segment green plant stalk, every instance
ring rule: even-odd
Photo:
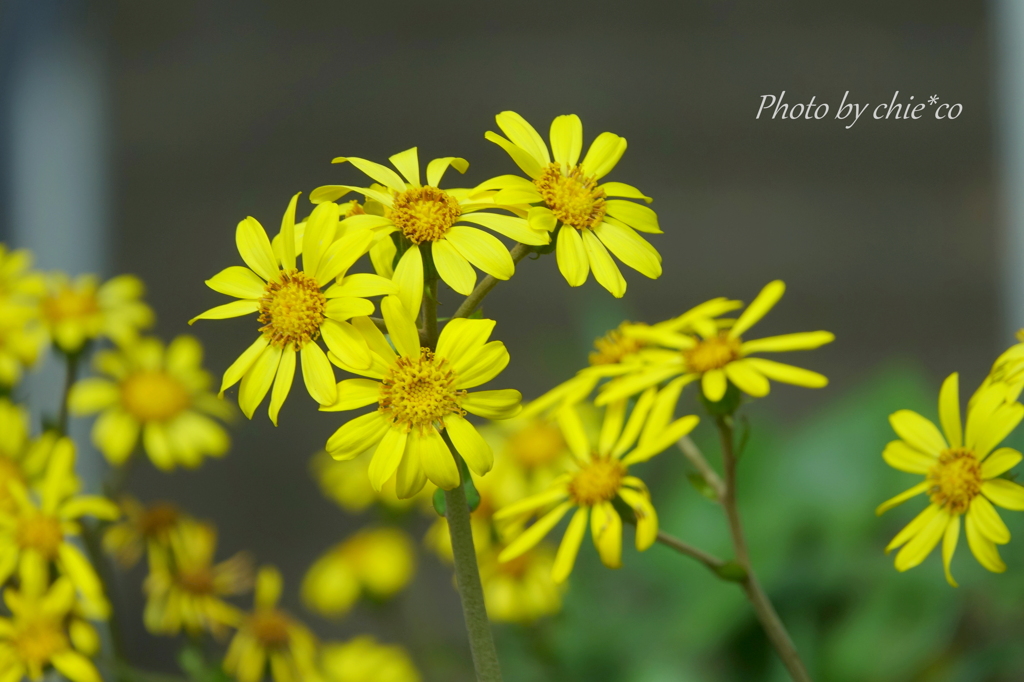
[[[454,314],[452,318],[468,317],[479,307],[485,297],[497,284],[500,280],[488,274],[464,300]],[[510,252],[513,261],[516,265],[532,251],[532,247],[524,244],[517,244]]]
[[[732,426],[729,416],[717,416],[715,420],[720,437],[725,475],[725,487],[721,502],[727,518],[736,556],[736,561],[747,575],[740,583],[772,645],[795,682],[812,682],[810,677],[785,627],[770,600],[757,579],[752,567],[736,500],[737,459],[734,447]]]
[[[470,512],[463,481],[459,485],[444,492],[446,517],[452,546],[454,569],[476,675],[478,682],[502,682],[502,677],[497,652],[486,609],[470,521]],[[434,267],[426,269],[422,314],[421,339],[425,346],[432,349],[436,347],[438,335],[437,320],[437,275]],[[446,433],[442,434],[454,457],[459,458]],[[488,288],[478,300],[487,294]]]
[[[74,353],[61,353],[65,359],[65,365],[66,369],[61,401],[59,409],[58,426],[59,431],[62,436],[68,435],[69,407],[69,398],[72,387],[76,380],[78,370],[79,362],[85,351],[84,348]]]

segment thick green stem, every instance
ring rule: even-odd
[[[452,318],[468,317],[479,307],[485,297],[497,284],[500,280],[488,274],[474,289],[471,293],[462,303],[456,311]],[[518,244],[511,250],[510,254],[514,263],[518,263],[532,251],[532,247],[524,244]]]
[[[725,487],[721,502],[726,514],[738,563],[746,573],[745,579],[740,582],[767,636],[795,682],[812,682],[785,627],[753,571],[738,509],[736,497],[737,461],[733,441],[733,431],[729,417],[718,416],[716,420],[720,437],[725,475]]]

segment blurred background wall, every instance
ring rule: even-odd
[[[186,319],[221,301],[202,281],[238,259],[233,237],[236,222],[251,214],[273,231],[291,194],[328,183],[355,181],[355,169],[328,163],[336,155],[378,159],[418,144],[422,159],[456,154],[471,161],[467,184],[511,169],[505,153],[482,138],[498,111],[515,109],[541,129],[558,113],[578,112],[588,141],[605,129],[626,136],[630,147],[614,176],[653,195],[665,234],[651,239],[665,258],[665,276],[652,282],[629,270],[627,297],[615,301],[592,282],[578,290],[566,287],[550,258],[522,263],[513,285],[499,285],[486,304],[514,358],[505,376],[531,398],[576,370],[592,339],[625,318],[655,322],[718,294],[750,300],[769,279],[784,278],[789,292],[759,332],[830,329],[839,339],[808,362],[831,377],[837,395],[892,357],[910,358],[936,377],[958,369],[973,384],[1021,320],[1005,313],[1017,298],[1014,241],[996,170],[1014,167],[996,154],[997,123],[997,73],[1006,83],[1015,72],[996,68],[995,5],[983,2],[721,1],[556,3],[526,0],[513,4],[389,1],[361,5],[314,0],[300,2],[8,0],[0,5],[2,167],[0,238],[35,247],[42,266],[135,273],[145,280],[165,338],[187,331]],[[316,555],[355,526],[318,495],[305,463],[339,423],[336,416],[317,414],[297,386],[276,430],[263,415],[235,430],[233,454],[193,472],[164,476],[143,465],[130,484],[142,498],[171,497],[220,525],[224,553],[244,548],[281,566],[293,586]],[[893,95],[963,103],[956,121],[860,121],[849,130],[837,120],[755,120],[760,96],[784,91],[788,101],[828,101],[832,113],[846,90],[856,102],[888,102]],[[426,565],[425,585],[401,613],[366,613],[328,632],[354,631],[368,624],[399,640],[427,621],[458,638],[462,624],[445,569]],[[208,348],[208,367],[219,374],[250,341],[250,320],[194,327]],[[820,392],[780,389],[774,407],[789,420],[805,414],[823,399]],[[170,646],[135,629],[128,632],[138,659],[169,660]],[[138,615],[137,582],[124,587],[123,606]]]

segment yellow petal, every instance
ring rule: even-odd
[[[212,308],[189,320],[189,325],[200,319],[227,319],[247,315],[258,311],[259,307],[259,302],[255,300],[238,300]]]
[[[662,273],[662,266],[660,256],[653,246],[629,228],[607,222],[603,222],[595,228],[594,232],[605,246],[622,262],[647,277],[653,279],[660,277]]]
[[[324,320],[321,330],[325,342],[329,350],[348,367],[358,371],[368,369],[372,363],[372,358],[366,340],[356,327],[348,322],[340,322],[332,319]],[[306,345],[316,345],[312,341],[311,343]]]
[[[612,259],[606,248],[591,230],[584,230],[582,234],[583,243],[591,269],[596,280],[616,298],[621,298],[626,290],[626,283],[618,267]]]
[[[78,381],[73,385],[68,398],[68,406],[71,414],[78,416],[94,413],[105,409],[118,402],[120,398],[120,390],[116,384],[105,379],[97,378],[89,378]]]
[[[522,398],[521,394],[518,390],[510,389],[494,390],[471,392],[460,400],[461,407],[472,414],[488,419],[497,420],[506,419],[516,416],[521,409],[520,403]]]
[[[531,178],[537,179],[542,174],[542,164],[528,152],[500,135],[490,131],[485,132],[485,139],[498,145],[506,151],[519,168]]]
[[[939,411],[940,421],[950,448],[960,448],[963,444],[962,424],[960,415],[959,394],[958,374],[954,372],[944,381],[939,393]]]
[[[339,239],[326,248],[320,259],[317,269],[310,274],[315,274],[316,283],[320,286],[326,286],[331,280],[344,275],[347,271],[363,254],[367,253],[375,240],[375,236],[372,232],[365,230],[352,230],[347,232]]]
[[[512,143],[526,151],[541,165],[549,164],[551,160],[545,143],[533,126],[517,113],[512,111],[505,111],[495,116],[496,123]]]
[[[448,360],[457,374],[467,371],[474,364],[474,360],[489,338],[496,324],[494,320],[484,319],[478,319],[457,318],[449,321],[441,330],[436,347],[436,354]]]
[[[1024,406],[1016,402],[1001,405],[993,412],[989,419],[980,424],[975,433],[976,437],[975,441],[968,445],[979,459],[983,459],[1014,430],[1024,417]]]
[[[927,480],[897,495],[883,503],[876,508],[876,515],[881,515],[886,511],[917,495],[927,492],[931,485]]]
[[[398,499],[410,499],[424,488],[427,478],[421,463],[421,440],[412,436],[407,442],[405,453],[397,470],[395,489]]]
[[[333,458],[339,460],[348,460],[375,446],[390,427],[390,423],[383,413],[375,410],[348,421],[336,430],[326,443],[326,449]]]
[[[554,485],[546,490],[503,507],[494,514],[494,520],[503,521],[529,515],[536,511],[561,502],[567,498],[568,494],[564,485]]]
[[[944,571],[948,583],[953,587],[957,587],[958,585],[953,577],[950,569],[951,561],[957,545],[960,529],[960,518],[958,514],[947,524],[943,539],[943,545],[942,550]]]
[[[294,195],[291,199],[282,219],[280,234],[281,236],[281,259],[282,267],[286,270],[292,270],[296,268],[296,255],[295,218],[297,201],[301,192]]]
[[[582,238],[577,229],[564,225],[558,232],[556,244],[556,257],[558,268],[568,284],[572,287],[580,286],[585,283],[588,277],[590,268],[589,262]]]
[[[278,426],[278,418],[280,410],[291,389],[294,378],[296,362],[296,352],[290,347],[283,350],[271,393],[268,415],[274,425]]]
[[[633,510],[637,521],[635,543],[638,551],[644,551],[653,545],[657,539],[658,531],[658,518],[655,510],[649,499],[645,494],[626,488],[620,488],[619,495]]]
[[[529,209],[527,216],[527,224],[533,230],[540,232],[553,232],[557,226],[558,222],[550,208],[543,206],[534,206]]]
[[[815,349],[834,341],[835,337],[831,332],[823,331],[815,331],[780,335],[747,341],[742,344],[741,351],[744,355],[763,352],[784,352]]]
[[[569,524],[558,548],[552,569],[551,579],[556,583],[563,583],[570,575],[586,531],[589,512],[587,508],[581,506],[574,514]]]
[[[72,682],[102,682],[102,679],[96,667],[86,656],[71,649],[65,649],[54,654],[50,659],[54,667],[66,678]]]
[[[1011,534],[1005,523],[990,502],[983,496],[977,496],[971,502],[967,514],[972,515],[979,531],[988,539],[997,544],[1007,544],[1011,538]]]
[[[476,212],[463,214],[460,218],[459,222],[468,222],[483,226],[523,244],[534,245],[545,245],[550,243],[550,232],[533,229],[526,220],[517,216],[511,216],[492,213]]]
[[[565,501],[544,515],[506,546],[497,559],[501,562],[507,562],[520,556],[534,547],[564,516],[574,505],[573,502]]]
[[[393,281],[398,289],[397,297],[402,303],[409,314],[414,316],[419,313],[422,301],[423,291],[423,261],[419,246],[413,244],[402,256],[395,270]]]
[[[338,157],[332,160],[332,163],[342,163],[347,161],[374,180],[383,185],[396,192],[402,192],[407,189],[406,184],[399,175],[387,167],[368,160],[356,157]]]
[[[300,351],[303,379],[310,396],[321,405],[330,405],[337,401],[337,385],[333,370],[323,350],[314,342],[309,342]]]
[[[770,390],[769,380],[761,373],[747,360],[738,360],[729,363],[723,368],[729,380],[741,390],[753,397],[762,397],[768,394]]]
[[[238,396],[239,405],[245,415],[251,419],[256,408],[270,389],[276,374],[279,365],[282,349],[272,346],[266,346],[262,353],[258,356],[249,369],[242,378]]]
[[[247,266],[266,281],[276,279],[280,270],[275,257],[268,237],[263,227],[255,218],[249,217],[239,223],[236,230],[236,245],[241,256]]]
[[[452,443],[472,471],[478,475],[482,476],[492,469],[494,457],[490,446],[471,423],[457,413],[453,413],[444,417],[444,423]],[[428,471],[428,477],[432,478]]]
[[[940,510],[897,554],[895,561],[895,566],[898,571],[905,571],[918,565],[930,554],[944,534],[948,525],[952,520],[947,510]]]
[[[944,438],[936,426],[929,420],[917,413],[910,410],[900,410],[889,416],[890,423],[897,435],[911,447],[929,455],[937,456],[949,447]]]
[[[630,466],[636,463],[645,461],[657,455],[676,443],[684,436],[690,433],[699,423],[699,418],[694,415],[688,415],[676,420],[670,424],[661,432],[645,440],[634,450],[622,459],[623,464]]]
[[[345,411],[359,408],[377,402],[380,397],[381,382],[375,380],[358,378],[360,379],[347,379],[337,383],[337,401],[331,405],[323,407],[320,411]]]
[[[203,347],[195,337],[188,335],[179,335],[173,339],[167,348],[165,360],[167,372],[176,373],[192,372],[202,367],[203,355]]]
[[[610,502],[603,502],[593,506],[591,514],[591,529],[594,543],[605,566],[612,568],[621,568],[622,534],[622,521]]]
[[[774,280],[764,287],[758,295],[743,312],[731,328],[728,335],[732,338],[738,338],[748,330],[769,312],[783,295],[785,290],[785,284],[780,280]]]
[[[659,234],[663,232],[660,227],[657,215],[653,210],[648,207],[631,201],[617,200],[607,200],[606,206],[610,219],[606,218],[606,222],[620,222],[625,226],[644,233]]]
[[[391,156],[389,160],[398,170],[404,177],[407,182],[416,187],[420,186],[420,170],[417,147],[414,147]]]
[[[315,276],[319,269],[322,256],[335,240],[340,213],[340,206],[331,202],[318,204],[308,218],[303,238],[302,252],[303,262],[303,270],[311,276]]]
[[[1001,559],[996,545],[982,534],[972,514],[965,517],[965,529],[969,547],[979,563],[989,571],[1001,573],[1006,570],[1005,564]]]
[[[432,427],[428,427],[422,434],[415,430],[410,434],[410,438],[418,439],[418,446],[420,458],[420,463],[427,478],[441,489],[451,490],[460,484],[461,479],[454,455],[439,433]]]
[[[476,272],[466,259],[457,251],[453,245],[446,240],[442,239],[433,243],[431,249],[434,264],[441,279],[456,292],[464,296],[470,295],[475,287],[477,279]]]
[[[626,400],[620,400],[609,404],[606,408],[598,437],[597,453],[601,455],[608,455],[612,450],[625,422],[626,406]]]
[[[269,566],[264,566],[259,571],[256,578],[256,582],[254,598],[254,603],[257,607],[269,609],[275,607],[279,600],[283,587],[283,580],[281,574],[275,567]]]
[[[488,382],[502,372],[509,362],[510,356],[504,344],[500,341],[491,341],[484,345],[482,349],[475,355],[469,367],[456,377],[456,388],[461,389],[473,388]]]
[[[819,373],[796,367],[787,364],[761,358],[745,358],[753,367],[770,379],[784,383],[810,388],[822,388],[828,384],[828,379]]]
[[[580,462],[586,462],[590,460],[591,452],[590,442],[579,416],[574,406],[568,405],[559,410],[556,414],[556,419],[571,452]]]
[[[1024,488],[1018,484],[1005,479],[999,478],[982,482],[981,491],[991,502],[1007,509],[1019,511],[1024,511]]]
[[[114,408],[106,411],[98,417],[92,431],[92,441],[112,465],[119,466],[124,463],[134,450],[139,438],[140,425],[137,420],[121,408]]]
[[[550,138],[551,148],[555,161],[571,168],[577,165],[582,150],[583,138],[583,130],[581,121],[576,114],[557,116],[552,122],[550,130]]]
[[[394,475],[402,458],[409,435],[404,429],[397,427],[390,427],[384,432],[383,437],[374,452],[368,471],[371,484],[375,491],[380,492],[385,482]]]
[[[209,288],[220,293],[242,299],[258,299],[263,296],[267,283],[247,267],[237,266],[232,266],[223,270],[205,282]]]
[[[727,387],[727,381],[726,374],[721,369],[714,369],[704,373],[701,378],[701,387],[705,398],[711,402],[718,402],[724,397]]]
[[[387,296],[381,302],[381,308],[390,337],[400,355],[410,358],[418,358],[420,354],[419,334],[413,317],[413,313],[406,309],[398,297],[394,296]]]
[[[449,229],[446,235],[446,240],[463,256],[472,264],[484,272],[502,280],[508,280],[514,273],[514,264],[506,247],[496,238],[479,229],[462,225],[455,225]]]
[[[1001,475],[1015,466],[1021,461],[1022,457],[1021,453],[1011,448],[1004,447],[997,450],[991,454],[982,462],[981,471],[983,479],[991,479]]]
[[[666,400],[659,403],[656,399],[660,397],[658,390],[652,387],[643,392],[636,402],[624,427],[620,436],[611,449],[611,456],[617,458],[627,451],[637,440],[645,426],[655,419],[661,420],[664,413],[664,421],[660,421],[656,426],[659,430],[663,429],[674,413],[675,405],[671,395]],[[655,416],[652,411],[655,406],[664,411]],[[669,402],[671,405],[670,411],[665,412]],[[678,393],[674,398],[678,399]]]
[[[240,380],[249,370],[257,359],[268,346],[268,342],[264,336],[260,335],[224,373],[220,391],[221,395],[228,388],[232,386]]]
[[[654,199],[645,195],[635,187],[621,182],[608,182],[600,185],[599,189],[603,190],[606,196],[613,197],[619,197],[639,199],[643,200],[647,203],[651,203]]]
[[[469,164],[464,158],[458,157],[445,157],[432,160],[428,163],[426,172],[427,184],[437,188],[445,172],[449,166],[454,167],[459,173],[463,174],[468,170]]]
[[[339,297],[351,297],[364,298],[398,293],[397,285],[388,277],[367,273],[356,273],[345,276],[341,282],[332,286],[324,292],[327,298]]]
[[[350,322],[363,338],[371,351],[388,363],[393,362],[397,356],[394,350],[388,342],[384,335],[372,320],[367,317],[359,317],[351,320]]]
[[[923,453],[911,447],[901,440],[889,442],[883,452],[883,458],[889,465],[898,470],[911,473],[926,474],[939,462],[936,456]]]
[[[609,132],[603,132],[592,143],[581,164],[585,175],[599,179],[611,171],[621,158],[627,146],[626,139]]]

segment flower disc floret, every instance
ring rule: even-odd
[[[446,358],[438,357],[427,348],[423,348],[418,358],[398,357],[380,386],[379,409],[389,416],[393,424],[401,426],[407,431],[415,427],[422,430],[436,423],[443,423],[444,417],[452,413],[465,414],[459,405],[459,398],[467,392],[455,389],[456,377]]]
[[[390,219],[413,244],[436,241],[446,236],[451,228],[462,214],[462,210],[458,201],[448,193],[435,187],[426,186],[413,188],[397,194],[389,214]]]
[[[625,335],[619,327],[609,332],[602,337],[595,340],[594,344],[595,350],[590,353],[588,358],[590,366],[616,364],[633,355],[644,347],[645,343],[639,339]]]
[[[187,390],[178,379],[163,371],[142,371],[127,378],[121,386],[121,402],[125,409],[138,420],[164,422],[177,416],[189,407],[191,401]]]
[[[931,485],[928,491],[931,501],[935,504],[946,508],[950,513],[959,514],[967,510],[972,500],[980,494],[982,482],[981,466],[973,452],[965,449],[953,449],[942,452],[937,463],[926,475],[926,479]]]
[[[572,168],[565,174],[560,163],[551,163],[545,167],[540,176],[533,181],[545,203],[560,222],[580,230],[588,228],[592,229],[600,225],[606,214],[605,191],[599,187],[595,177],[588,177],[582,167],[578,165]]]
[[[77,290],[69,286],[65,285],[60,287],[42,301],[42,311],[45,317],[54,324],[70,320],[75,320],[88,317],[99,312],[99,304],[94,290]]]
[[[304,272],[295,269],[281,273],[280,280],[272,280],[267,283],[263,297],[259,301],[259,322],[263,325],[259,330],[272,346],[279,348],[300,348],[320,337],[321,326],[326,318],[327,299],[315,279]]]
[[[583,467],[568,483],[569,497],[576,505],[591,506],[614,499],[622,485],[622,481],[626,475],[626,468],[615,458],[602,458],[595,455],[594,459]]]
[[[730,363],[742,357],[741,348],[742,342],[741,338],[731,338],[726,334],[722,334],[698,341],[693,348],[683,351],[684,360],[690,371],[701,373],[723,368]]]
[[[16,539],[21,549],[26,550],[34,550],[46,559],[51,560],[56,558],[64,538],[61,526],[60,520],[52,516],[43,514],[33,514],[19,519],[16,534]]]
[[[249,618],[248,625],[257,641],[265,648],[273,648],[287,646],[291,639],[289,629],[291,622],[285,615],[276,609],[258,609]]]
[[[17,652],[18,658],[27,664],[29,668],[42,668],[48,663],[54,655],[68,648],[68,640],[57,620],[49,617],[39,616],[21,624],[11,638],[11,642]]]

